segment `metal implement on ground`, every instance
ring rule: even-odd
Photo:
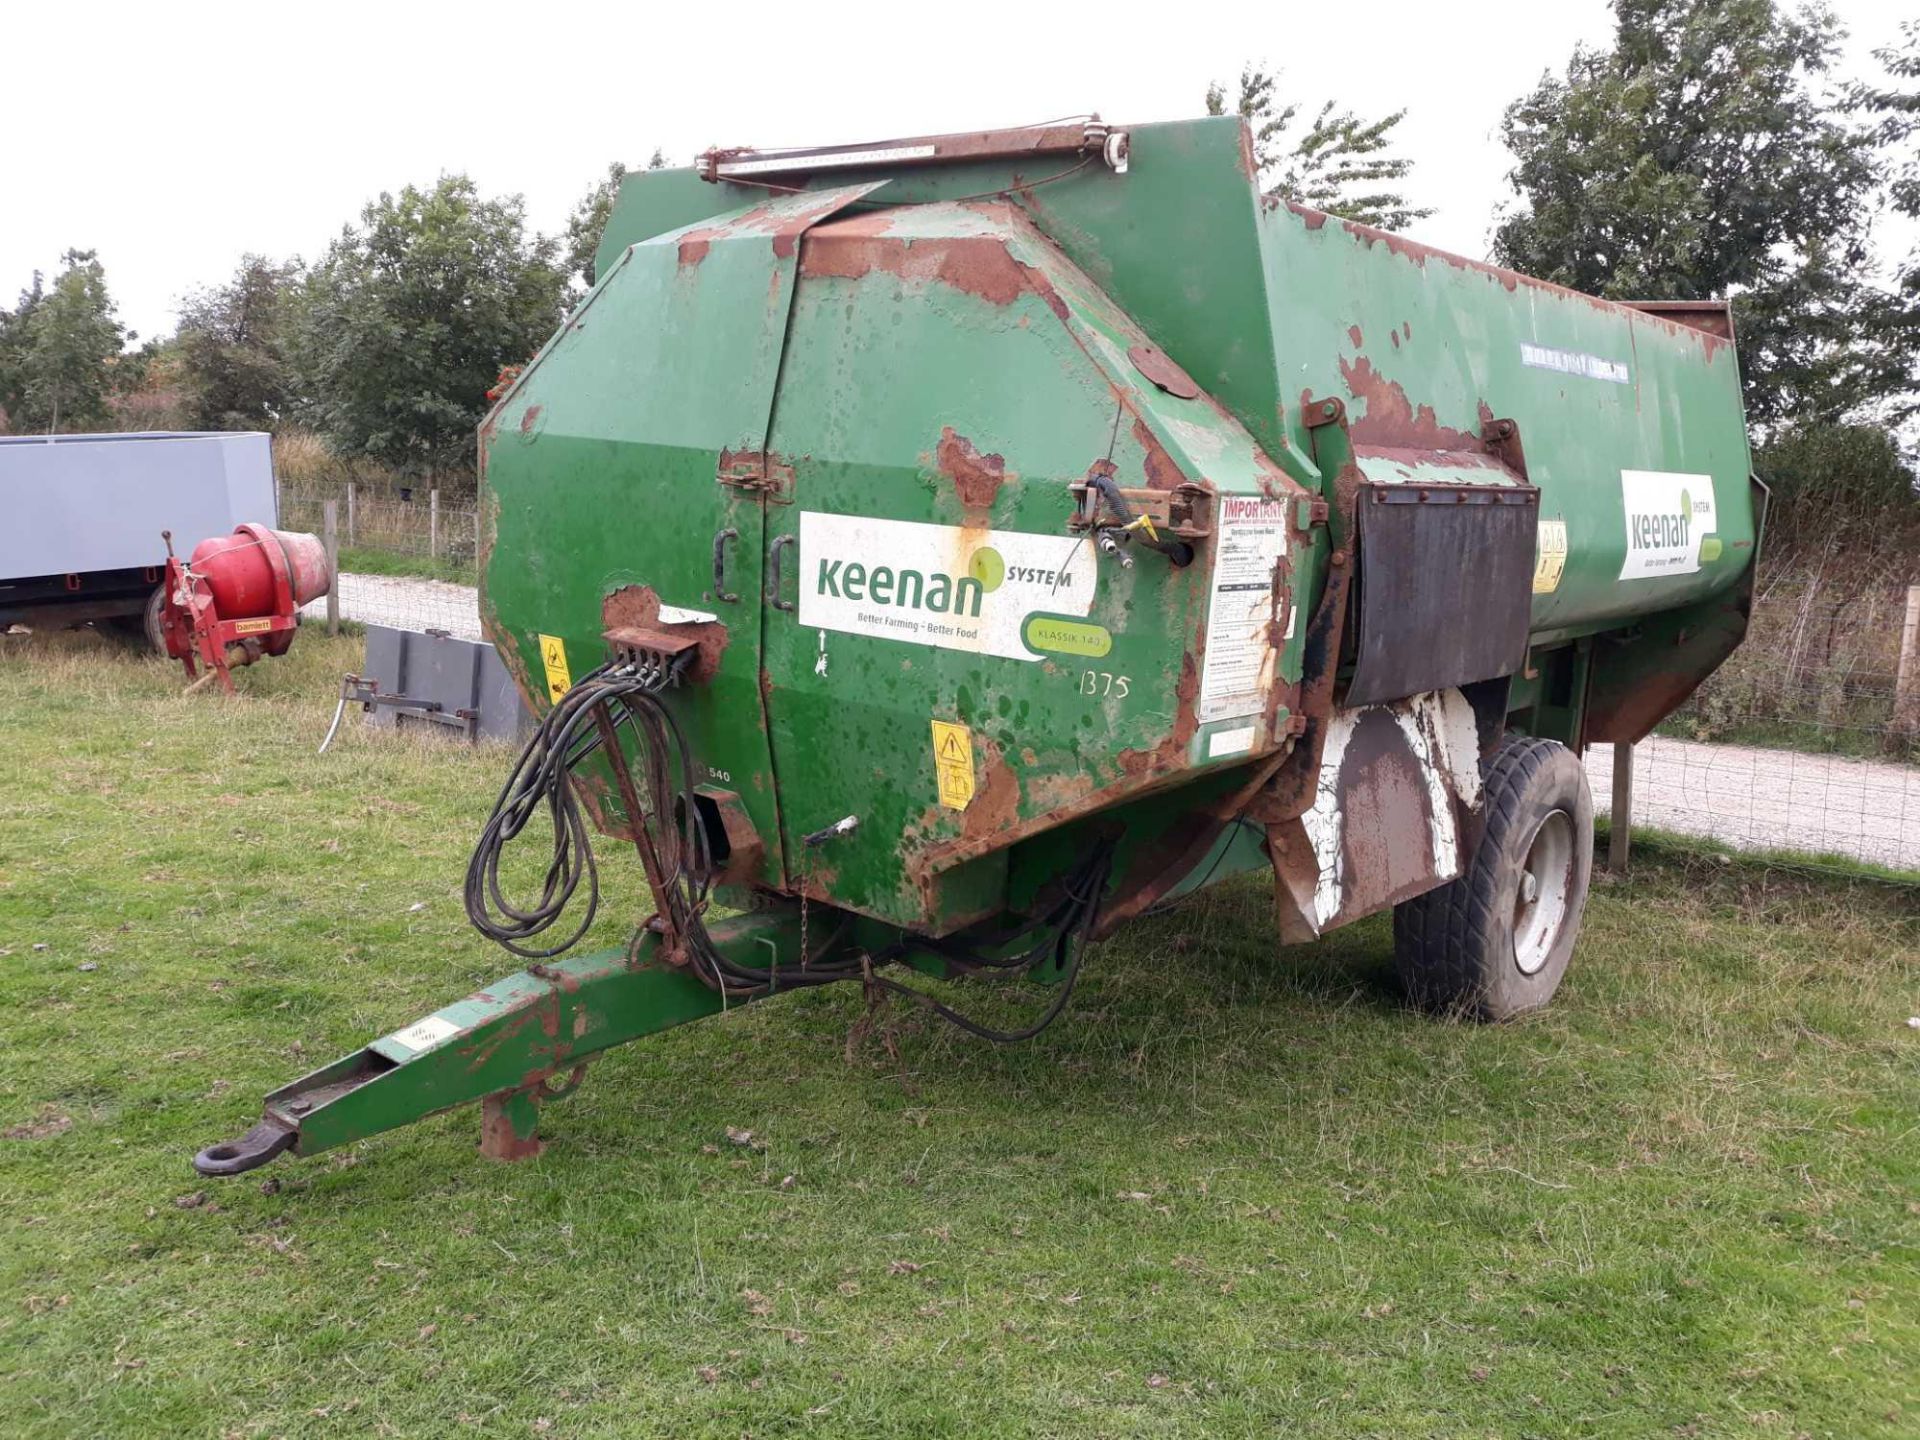
[[[337,708],[319,750],[323,754],[335,739],[349,704],[359,706],[369,726],[388,729],[425,727],[473,741],[525,738],[533,719],[512,679],[488,642],[459,639],[442,630],[417,631],[370,624],[366,628],[366,674],[352,673],[343,676]]]
[[[693,169],[629,174],[600,248],[598,283],[483,424],[484,627],[541,720],[484,831],[467,878],[469,915],[529,966],[273,1093],[254,1131],[197,1157],[206,1173],[237,1172],[286,1149],[309,1155],[477,1099],[486,1154],[531,1154],[541,1113],[612,1046],[782,990],[847,981],[906,996],[992,1039],[1030,1036],[1062,1010],[1091,940],[1221,878],[1255,868],[1273,876],[1277,939],[1292,943],[1391,908],[1398,964],[1416,1000],[1497,1020],[1546,1002],[1567,967],[1586,894],[1593,834],[1583,748],[1643,736],[1727,656],[1745,631],[1763,494],[1751,478],[1734,349],[1723,308],[1606,303],[1262,196],[1246,130],[1232,118],[1129,128],[1089,123],[796,151],[716,150]],[[1031,1019],[996,1029],[925,989],[926,976],[1023,976],[1039,983]],[[592,831],[634,847],[630,944],[570,956],[616,873]],[[537,897],[510,896],[497,865],[514,836],[551,826],[552,859]]]
[[[181,662],[194,690],[216,679],[229,694],[235,691],[230,670],[287,652],[298,628],[298,607],[326,595],[334,580],[325,545],[312,534],[275,530],[256,523],[242,523],[230,534],[201,541],[184,562],[174,554],[171,531],[162,533],[167,549],[158,622],[167,655]]]

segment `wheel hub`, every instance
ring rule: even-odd
[[[1572,817],[1564,810],[1557,809],[1544,816],[1530,839],[1516,896],[1513,929],[1514,962],[1523,975],[1533,976],[1545,966],[1567,921],[1576,849]]]

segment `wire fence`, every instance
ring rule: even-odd
[[[335,500],[339,543],[343,552],[369,561],[374,556],[430,561],[425,570],[441,577],[472,580],[479,546],[479,511],[471,495],[452,496],[435,487],[370,486],[350,481],[332,487],[300,487],[281,484],[278,505],[282,528],[323,534],[325,502]]]
[[[279,514],[282,527],[325,536],[327,504],[333,502],[341,567],[335,583],[340,614],[346,620],[416,631],[435,631],[463,639],[481,639],[476,590],[480,514],[471,492],[450,492],[430,484],[416,486],[340,478],[332,481],[310,479],[306,484],[279,483]],[[315,621],[325,619],[325,600],[305,606],[302,615]]]
[[[1907,872],[1920,885],[1920,765],[1780,748],[1677,740],[1656,735],[1633,747],[1631,823],[1715,841],[1743,851],[1793,852],[1796,863],[1820,867],[1839,859],[1848,865],[1861,862]],[[1592,749],[1585,759],[1598,811],[1610,814],[1615,756],[1611,746]]]
[[[394,576],[359,573],[343,568],[335,581],[341,619],[411,631],[443,633],[457,639],[483,640],[476,592],[473,586],[414,576]],[[328,603],[324,597],[303,607],[300,614],[306,623],[325,623]]]
[[[1687,739],[1754,744],[1907,762],[1920,756],[1920,586],[1884,584],[1847,589],[1791,578],[1765,585],[1757,595],[1748,639],[1661,731]]]
[[[1711,839],[1742,850],[1792,851],[1809,857],[1834,856],[1905,871],[1920,879],[1920,587],[1893,583],[1840,586],[1788,575],[1761,586],[1746,642],[1656,734],[1634,748],[1631,822]],[[1610,810],[1614,757],[1610,749],[1597,749],[1586,758],[1599,809]]]

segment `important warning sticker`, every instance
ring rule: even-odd
[[[1541,519],[1538,523],[1537,557],[1532,587],[1533,594],[1549,594],[1557,590],[1563,576],[1568,552],[1568,529],[1565,519]]]
[[[946,808],[964,811],[974,798],[975,780],[971,732],[965,725],[937,720],[931,721],[933,749],[939,803]]]
[[[563,639],[543,633],[539,635],[540,652],[549,688],[550,702],[557,704],[571,687],[570,673]]]
[[[1197,714],[1202,723],[1262,714],[1277,662],[1269,628],[1274,616],[1274,571],[1286,549],[1289,503],[1260,496],[1220,496],[1216,541],[1209,596],[1206,647]],[[1287,634],[1291,636],[1292,616],[1289,610]]]

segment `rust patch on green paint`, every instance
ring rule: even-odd
[[[1199,725],[1195,704],[1199,689],[1199,672],[1194,650],[1190,649],[1182,654],[1180,674],[1175,687],[1175,720],[1167,736],[1150,750],[1122,750],[1117,757],[1122,768],[1129,776],[1137,776],[1154,770],[1185,765],[1187,750]]]
[[[808,232],[800,255],[801,276],[858,279],[874,273],[889,273],[903,280],[933,281],[1001,307],[1012,304],[1022,293],[1035,293],[1063,321],[1071,311],[1044,273],[1015,259],[1002,235],[931,236],[912,239],[890,235],[891,217],[884,212],[831,222]],[[1005,204],[969,207],[1000,223],[1014,223],[1017,213]]]
[[[936,452],[936,461],[939,472],[950,479],[963,505],[971,510],[991,507],[1003,482],[1019,477],[1008,473],[1004,457],[997,453],[982,453],[966,438],[949,426],[943,428]]]
[[[1187,476],[1143,418],[1136,417],[1132,426],[1132,435],[1143,451],[1143,467],[1150,486],[1155,489],[1172,490],[1186,482]]]
[[[1022,788],[1018,776],[1007,763],[1000,746],[991,739],[980,737],[984,781],[961,817],[961,840],[977,840],[1010,831],[1018,822]]]
[[[602,602],[602,621],[608,630],[621,629],[655,630],[664,628],[660,620],[661,600],[653,587],[644,585],[626,585],[608,594]],[[676,636],[685,635],[694,639],[699,649],[689,679],[708,680],[717,672],[729,641],[728,626],[717,621],[689,624],[672,624],[669,632]]]
[[[1302,220],[1306,229],[1311,232],[1321,230],[1329,217],[1324,213],[1299,204],[1288,199],[1285,203],[1287,209]]]
[[[1402,385],[1381,375],[1365,356],[1339,360],[1339,368],[1352,398],[1366,402],[1364,412],[1350,421],[1351,436],[1356,444],[1414,450],[1459,450],[1477,452],[1483,448],[1480,436],[1441,425],[1431,405],[1414,407]]]

